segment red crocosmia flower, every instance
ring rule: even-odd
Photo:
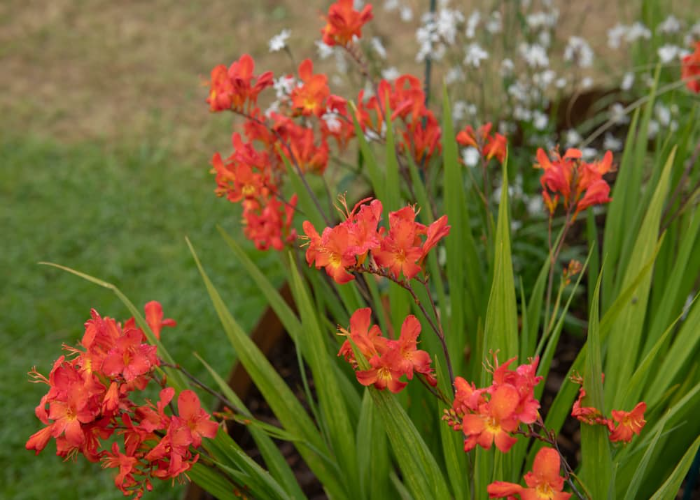
[[[228,70],[222,65],[217,66],[212,70],[209,96],[207,101],[210,105],[211,111],[219,111],[231,109],[241,111],[256,104],[258,95],[263,89],[273,84],[273,72],[267,72],[257,76],[253,75],[255,63],[250,55],[244,53],[239,60],[232,63]]]
[[[582,402],[586,395],[585,389],[581,386],[579,390],[579,396],[573,405],[571,415],[581,422],[591,425],[608,425],[608,420],[605,418],[600,410],[594,407],[583,406]]]
[[[475,148],[484,159],[489,160],[495,157],[500,163],[504,162],[507,148],[507,140],[503,135],[496,133],[495,135],[491,135],[492,123],[486,123],[475,131],[472,126],[468,125],[461,131],[457,134],[456,139],[459,144],[463,146],[467,146]]]
[[[321,132],[324,138],[330,136],[334,138],[340,151],[344,151],[347,147],[350,141],[355,135],[355,130],[352,118],[348,111],[347,100],[335,95],[330,95],[326,103],[326,112],[321,117],[320,123],[321,127]]]
[[[425,259],[429,251],[436,246],[441,239],[449,235],[451,226],[447,225],[447,215],[444,215],[428,226],[427,231],[427,237],[422,247],[423,254],[421,260]]]
[[[506,453],[518,440],[508,434],[517,430],[519,423],[515,411],[519,404],[520,400],[519,394],[516,388],[508,384],[499,385],[494,391],[488,403],[482,404],[478,409],[478,413],[465,415],[462,422],[462,429],[466,437],[464,445],[465,452],[471,451],[477,444],[485,449],[489,450],[494,442],[496,446],[501,452]]]
[[[454,385],[456,390],[455,395],[455,399],[453,403],[453,409],[462,413],[477,412],[480,406],[486,403],[486,401],[483,395],[486,391],[486,389],[476,389],[475,385],[466,381],[464,378],[458,376],[455,379]]]
[[[315,263],[316,269],[324,268],[328,274],[340,285],[356,279],[353,275],[347,272],[346,269],[355,265],[356,259],[353,248],[352,236],[347,225],[341,224],[332,228],[325,228],[320,238],[311,224],[305,222],[303,226],[305,232],[310,241],[306,256],[309,264]]]
[[[396,350],[391,350],[381,356],[374,356],[369,361],[371,368],[367,370],[355,372],[357,379],[361,384],[366,386],[373,385],[380,390],[387,388],[393,393],[398,393],[408,384],[398,379],[404,374],[400,367],[402,361],[400,352]]]
[[[163,319],[163,312],[161,304],[156,301],[151,301],[144,305],[146,321],[149,326],[156,337],[156,338],[160,339],[160,332],[163,326],[174,327],[178,324],[172,319]]]
[[[211,420],[211,416],[204,410],[201,407],[200,401],[196,393],[190,390],[183,390],[178,397],[178,409],[180,416],[189,428],[192,436],[192,444],[196,447],[201,446],[202,437],[215,438],[218,428],[218,424]]]
[[[373,18],[372,11],[372,5],[365,5],[361,12],[355,11],[353,0],[339,0],[330,7],[326,18],[327,24],[321,31],[323,35],[323,42],[327,45],[332,46],[336,45],[345,46],[352,42],[354,37],[361,38],[362,34],[361,32],[362,26]]]
[[[37,455],[45,448],[49,441],[52,436],[52,426],[48,426],[43,428],[31,436],[24,447],[28,450],[35,450],[35,454]]]
[[[614,420],[618,425],[614,427],[613,421],[609,421],[608,425],[611,432],[609,437],[611,442],[618,442],[622,441],[626,443],[630,442],[634,434],[639,434],[646,422],[644,419],[644,413],[646,409],[646,403],[640,401],[631,412],[612,410],[612,415]]]
[[[689,90],[695,93],[700,93],[700,41],[695,43],[695,50],[693,53],[683,57],[681,67],[681,79],[686,81],[686,85]]]
[[[390,230],[381,243],[381,248],[374,253],[375,259],[380,266],[388,268],[397,279],[402,275],[407,279],[412,279],[423,269],[417,263],[423,254],[419,234],[425,234],[425,226],[415,222],[415,209],[409,206],[389,214]]]
[[[534,168],[542,168],[544,171],[540,180],[543,190],[543,199],[552,216],[560,198],[568,212],[573,212],[573,220],[579,212],[593,205],[607,203],[611,201],[608,195],[610,188],[602,176],[613,170],[612,153],[608,151],[601,162],[587,163],[582,161],[579,149],[568,149],[563,157],[557,151],[553,152],[553,160],[540,148],[537,153],[537,162]]]
[[[244,206],[244,233],[247,238],[254,242],[257,249],[266,250],[271,247],[282,251],[286,245],[296,240],[297,236],[296,230],[291,227],[293,216],[298,199],[296,194],[290,198],[289,202],[285,203],[273,197],[267,199],[262,206],[256,202]]]
[[[306,116],[315,115],[320,117],[326,111],[326,102],[330,95],[330,91],[327,82],[327,76],[324,74],[313,74],[313,64],[310,59],[306,59],[300,63],[298,70],[299,77],[303,83],[302,85],[294,88],[291,93],[292,105],[296,114]]]
[[[427,111],[423,116],[413,120],[406,130],[402,132],[403,137],[402,148],[407,147],[418,166],[424,164],[436,151],[441,152],[442,148],[440,143],[441,135],[441,130],[437,120],[432,112]]]
[[[400,355],[397,365],[402,373],[406,375],[409,380],[412,380],[414,370],[419,373],[426,375],[428,381],[432,384],[437,382],[434,377],[430,366],[431,360],[429,354],[425,351],[417,349],[417,339],[421,329],[421,325],[418,319],[412,315],[408,315],[403,323],[401,329],[400,337],[398,341],[389,341],[389,348],[398,351]]]
[[[354,312],[350,319],[350,330],[340,329],[340,335],[349,336],[366,359],[370,359],[376,355],[380,355],[386,352],[388,348],[388,344],[387,339],[382,336],[382,333],[378,325],[371,325],[371,308],[362,308]],[[357,365],[352,347],[349,340],[345,340],[337,356],[344,356],[355,368]]]
[[[158,366],[159,362],[156,355],[156,351],[157,347],[142,343],[144,339],[144,335],[140,330],[132,328],[124,331],[124,336],[116,341],[115,346],[107,355],[104,360],[102,366],[102,372],[109,376],[122,375],[127,382],[133,381],[136,378],[149,372],[152,367]]]
[[[138,459],[133,456],[129,456],[120,452],[119,447],[117,443],[113,443],[111,452],[106,452],[102,463],[103,468],[119,468],[119,472],[114,480],[116,486],[127,496],[133,493],[127,489],[135,485],[136,481],[133,476],[135,469],[138,464]]]
[[[545,447],[538,452],[535,458],[532,471],[525,474],[524,478],[528,487],[526,488],[514,483],[498,481],[488,485],[487,490],[490,498],[514,498],[514,495],[519,495],[522,500],[568,500],[572,495],[563,492],[564,478],[560,476],[560,455],[555,449]]]

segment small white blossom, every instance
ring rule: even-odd
[[[630,44],[635,42],[640,39],[650,40],[651,36],[651,31],[641,22],[637,21],[632,25],[628,28],[625,39]]]
[[[687,33],[684,38],[684,45],[688,46],[692,45],[694,41],[700,39],[700,20],[693,25],[691,27]]]
[[[681,50],[678,46],[667,44],[658,49],[657,53],[660,59],[661,63],[665,64],[677,59],[678,59]]]
[[[607,150],[616,151],[620,151],[622,148],[622,140],[616,138],[609,132],[605,134],[603,145],[603,149]]]
[[[542,46],[546,48],[550,47],[551,43],[551,33],[548,31],[542,31],[538,34],[537,39],[537,43]]]
[[[335,51],[335,55],[336,69],[339,74],[346,74],[348,71],[348,62],[345,55],[342,51],[338,50],[339,51]]]
[[[593,79],[590,77],[586,77],[581,80],[581,86],[583,89],[587,89],[591,87],[593,84]]]
[[[628,28],[624,25],[618,22],[613,28],[609,29],[607,33],[608,39],[608,46],[613,49],[618,49],[621,45],[621,41],[626,35]]]
[[[548,125],[549,119],[547,115],[538,110],[533,111],[533,125],[536,129],[541,131],[546,129],[547,125]]]
[[[627,72],[623,77],[622,81],[620,86],[622,90],[627,91],[631,89],[635,79],[634,73],[630,72]]]
[[[392,11],[397,10],[400,6],[399,0],[385,0],[384,5],[384,9],[389,12]]]
[[[501,33],[502,29],[503,29],[502,18],[500,11],[494,11],[486,22],[485,27],[486,31],[491,34],[496,34]]]
[[[678,33],[681,28],[681,23],[676,17],[671,14],[663,21],[657,26],[656,31],[660,33],[671,34]]]
[[[393,81],[397,79],[400,75],[400,73],[397,68],[393,67],[390,67],[383,70],[382,71],[382,78],[389,81]]]
[[[338,117],[338,114],[334,112],[329,109],[326,113],[320,117],[325,121],[329,131],[333,133],[337,133],[341,130],[342,124]]]
[[[454,83],[465,80],[465,75],[461,67],[456,66],[450,68],[445,75],[444,81],[447,85],[451,85]]]
[[[413,12],[410,6],[402,6],[400,10],[400,17],[402,21],[406,22],[410,22],[413,18]]]
[[[364,0],[353,0],[353,8],[358,11],[361,11],[364,6]]]
[[[564,60],[571,62],[577,66],[582,68],[586,68],[592,65],[594,55],[592,50],[587,41],[580,37],[572,36],[569,39],[564,51]]]
[[[523,102],[527,100],[528,95],[528,86],[519,81],[517,81],[510,85],[507,90],[508,94],[510,95],[517,101]]]
[[[590,147],[586,147],[581,150],[582,158],[583,159],[587,161],[593,160],[598,154],[598,153],[597,149]]]
[[[501,76],[506,77],[507,77],[513,74],[514,64],[512,60],[508,58],[505,58],[501,63],[500,70]]]
[[[439,36],[450,44],[455,43],[457,32],[457,24],[464,22],[464,17],[460,11],[447,9],[443,9],[438,12],[436,23],[436,30]]]
[[[556,80],[555,85],[558,89],[563,89],[567,84],[567,80],[565,77],[561,77]]]
[[[526,205],[527,212],[531,215],[541,215],[544,209],[544,205],[543,200],[541,196],[532,196],[527,200]]]
[[[660,125],[666,127],[670,124],[671,120],[671,110],[666,106],[660,103],[656,103],[654,107],[654,113]]]
[[[581,135],[574,129],[569,129],[565,134],[565,142],[568,147],[573,147],[579,144],[582,140]]]
[[[473,66],[475,68],[479,68],[482,61],[488,59],[488,53],[477,43],[471,43],[466,49],[467,53],[464,60],[465,65]]]
[[[315,43],[319,57],[319,58],[323,60],[329,58],[335,52],[333,47],[326,44],[321,40],[316,40]]]
[[[293,76],[290,75],[286,76],[282,76],[275,80],[273,80],[273,87],[276,93],[276,97],[278,100],[283,99],[289,96],[293,90],[297,85],[296,79]]]
[[[283,49],[287,46],[287,41],[291,34],[291,30],[285,29],[280,33],[271,38],[269,42],[269,52],[277,52]]]
[[[537,44],[531,44],[521,43],[519,47],[519,52],[529,67],[534,68],[545,68],[549,66],[549,60],[545,48]]]
[[[377,54],[381,59],[386,59],[387,55],[386,51],[382,43],[380,38],[376,37],[373,37],[370,42],[372,48]]]
[[[629,117],[625,110],[623,105],[619,103],[614,103],[610,109],[610,119],[613,123],[620,124],[624,124],[629,122]]]
[[[481,20],[481,15],[479,11],[475,10],[469,17],[467,20],[465,34],[468,39],[474,38],[477,27]]]
[[[533,75],[533,82],[540,88],[544,90],[548,88],[550,84],[554,81],[556,77],[556,73],[552,69],[538,72]]]
[[[465,164],[470,167],[473,167],[477,165],[480,157],[479,152],[476,148],[472,147],[468,147],[463,149],[462,154],[462,158]]]
[[[341,76],[337,74],[333,74],[331,77],[331,82],[334,87],[341,87],[345,85],[345,81],[341,78]]]
[[[456,101],[453,106],[453,110],[452,114],[455,121],[461,121],[469,116],[475,116],[477,112],[477,108],[474,104],[470,104],[464,101]]]
[[[533,30],[544,28],[552,28],[557,24],[559,13],[557,9],[552,9],[550,12],[540,11],[530,14],[526,17],[526,21],[529,27]]]
[[[657,135],[660,129],[659,123],[655,120],[654,119],[650,120],[648,125],[647,134],[649,139],[654,139]]]
[[[532,111],[529,109],[519,105],[516,105],[513,109],[512,115],[514,119],[521,121],[525,121],[527,122],[531,121],[532,117]]]

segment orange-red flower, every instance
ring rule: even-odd
[[[544,169],[540,180],[543,190],[542,195],[549,212],[553,215],[560,198],[568,212],[572,212],[574,219],[579,212],[593,205],[608,203],[612,200],[609,196],[610,186],[602,177],[613,169],[613,157],[610,151],[606,152],[602,161],[590,163],[583,162],[580,150],[571,148],[562,156],[556,151],[552,152],[554,159],[550,159],[543,149],[539,148],[537,152],[537,163],[534,167]]]
[[[638,435],[645,424],[644,415],[646,408],[646,403],[640,401],[631,412],[616,410],[612,410],[612,417],[617,424],[615,427],[612,421],[609,421],[608,426],[611,432],[609,437],[611,442],[617,442],[622,441],[626,443],[630,442],[634,434]]]
[[[160,339],[160,332],[163,326],[172,327],[176,327],[176,322],[172,319],[163,319],[163,312],[161,304],[156,301],[151,301],[144,305],[146,321],[149,326],[156,337],[156,338]]]
[[[373,18],[372,9],[372,5],[365,5],[361,12],[354,10],[353,0],[339,0],[330,7],[326,18],[327,24],[321,31],[323,35],[323,41],[326,45],[333,46],[335,45],[346,46],[356,37],[359,39],[362,35],[361,30],[363,25]]]
[[[519,495],[522,500],[568,500],[572,495],[563,492],[564,478],[560,476],[560,455],[555,449],[545,447],[538,452],[535,458],[532,471],[525,474],[524,478],[528,487],[526,488],[518,484],[500,481],[488,485],[487,490],[490,498],[514,498],[513,495]]]
[[[686,85],[689,90],[695,93],[700,93],[700,41],[695,43],[695,50],[693,53],[683,57],[681,67],[681,78],[686,81]]]
[[[383,337],[381,331],[377,325],[371,326],[371,309],[365,308],[356,310],[350,320],[350,331],[340,328],[340,334],[350,338],[343,343],[338,354],[344,356],[356,370],[357,381],[366,386],[372,385],[380,390],[387,388],[392,392],[398,393],[408,384],[400,378],[405,375],[409,381],[413,379],[414,371],[425,376],[425,380],[431,385],[435,386],[437,382],[430,364],[431,360],[427,352],[417,349],[417,340],[422,326],[416,317],[412,315],[407,316],[402,326],[399,340],[389,340]],[[369,362],[370,368],[363,370],[357,370],[358,365],[352,343]]]
[[[466,414],[462,420],[462,429],[466,437],[464,444],[464,451],[468,452],[475,448],[477,444],[488,451],[494,443],[501,452],[506,453],[518,440],[508,434],[514,432],[519,426],[519,421],[515,412],[520,400],[519,394],[516,388],[508,384],[496,386],[491,395],[491,399],[486,403],[480,405],[476,413]]]
[[[474,131],[471,125],[467,125],[464,129],[457,134],[456,139],[459,144],[463,146],[467,146],[475,148],[484,159],[489,160],[495,157],[500,163],[504,162],[507,148],[507,139],[502,135],[498,133],[491,135],[492,124],[489,122]]]
[[[256,104],[258,95],[263,89],[273,84],[273,72],[266,72],[258,76],[253,75],[255,63],[250,55],[244,53],[238,61],[234,61],[228,69],[223,65],[216,66],[211,72],[210,91],[207,100],[212,112],[228,110],[242,111]]]
[[[320,116],[326,111],[326,102],[330,95],[330,91],[327,82],[327,76],[324,74],[313,74],[313,64],[310,59],[306,59],[300,63],[298,70],[302,85],[294,88],[291,93],[292,106],[296,114],[306,116],[313,115]]]

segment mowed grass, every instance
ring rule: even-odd
[[[28,437],[42,427],[33,410],[48,387],[29,383],[27,373],[34,365],[45,375],[61,352],[62,343],[75,344],[80,338],[92,307],[104,315],[126,320],[128,312],[111,292],[59,270],[38,265],[37,261],[50,261],[69,266],[116,284],[139,307],[151,299],[162,302],[166,316],[178,320],[177,329],[164,329],[162,340],[178,361],[205,380],[210,381],[191,353],[196,350],[226,376],[234,355],[222,331],[184,240],[187,234],[236,318],[250,330],[266,304],[215,230],[218,223],[235,235],[241,235],[235,206],[213,195],[213,181],[206,165],[180,164],[164,150],[145,146],[128,150],[109,150],[95,143],[68,146],[45,140],[0,138],[0,224],[3,234],[0,268],[0,389],[3,410],[0,428],[0,498],[24,499],[81,498],[104,499],[124,498],[113,485],[113,471],[104,471],[80,457],[77,463],[62,463],[52,442],[38,457],[23,448]],[[245,242],[267,275],[280,277],[276,255],[257,252]],[[184,487],[171,488],[169,483],[154,483],[157,489],[150,498],[177,498]],[[203,397],[209,407],[214,402]]]

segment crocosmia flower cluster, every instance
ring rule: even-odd
[[[371,325],[371,308],[364,308],[356,311],[350,319],[350,330],[340,328],[340,333],[348,337],[337,355],[342,356],[356,369],[357,380],[363,385],[368,386],[372,385],[380,390],[387,388],[394,393],[400,392],[408,384],[401,377],[405,375],[408,380],[412,380],[415,372],[421,374],[430,385],[435,386],[437,382],[431,367],[431,358],[427,352],[417,349],[417,339],[421,330],[421,324],[414,315],[407,316],[402,325],[399,340],[392,340],[384,337],[378,325]],[[359,370],[352,343],[370,363],[370,368],[366,370]]]
[[[583,405],[583,401],[586,396],[586,392],[583,386],[583,378],[578,377],[572,377],[572,381],[581,385],[578,398],[574,403],[571,415],[583,423],[590,425],[601,425],[607,427],[609,432],[609,438],[611,442],[618,442],[629,443],[635,434],[639,435],[646,423],[644,419],[644,413],[646,410],[646,402],[639,402],[632,411],[612,410],[612,418],[606,418],[601,410],[594,407]]]
[[[425,105],[425,94],[419,79],[411,75],[402,75],[396,79],[393,84],[386,80],[381,80],[377,87],[376,94],[366,99],[364,89],[358,96],[358,110],[357,115],[360,125],[365,133],[381,137],[385,132],[388,112],[393,123],[398,123],[400,127],[397,135],[400,149],[409,153],[417,164],[422,165],[436,152],[440,152],[442,148],[440,141],[441,131],[435,116]]]
[[[511,359],[499,366],[494,354],[493,381],[490,387],[476,389],[474,383],[468,382],[461,377],[456,377],[454,385],[456,390],[454,402],[451,409],[446,411],[443,417],[454,430],[460,430],[465,434],[464,451],[469,452],[478,445],[487,450],[494,444],[502,453],[507,453],[518,440],[512,434],[519,429],[521,424],[532,424],[538,419],[540,404],[534,397],[534,388],[543,378],[536,375],[539,358],[532,359],[529,364],[520,365],[514,371],[508,367],[516,358]]]
[[[354,0],[339,0],[330,6],[328,14],[325,18],[327,22],[326,26],[321,30],[323,37],[323,41],[326,45],[331,46],[337,45],[346,46],[362,36],[361,30],[363,26],[373,18],[372,9],[372,5],[368,4],[363,7],[362,11],[355,10],[354,5]]]
[[[44,449],[52,437],[56,440],[57,455],[68,458],[82,454],[91,462],[102,462],[103,467],[119,469],[114,484],[126,495],[141,497],[145,489],[151,489],[150,478],[170,479],[181,478],[200,457],[194,450],[202,445],[202,437],[213,438],[219,426],[201,407],[197,394],[188,390],[182,391],[177,398],[177,414],[167,415],[166,410],[176,394],[173,388],[162,389],[158,403],[135,404],[130,397],[136,392],[143,390],[155,378],[154,371],[160,364],[155,347],[148,344],[144,333],[131,318],[122,325],[111,318],[100,316],[94,309],[85,326],[85,332],[78,347],[63,347],[69,353],[58,358],[47,378],[34,369],[30,374],[34,381],[47,384],[49,388],[34,413],[45,426],[29,438],[25,447],[38,453]],[[163,326],[174,326],[174,320],[164,319],[160,303],[151,302],[145,306],[147,322],[157,336]],[[121,444],[113,438],[115,434],[122,437]]]
[[[518,484],[501,481],[497,481],[486,487],[490,498],[502,498],[506,497],[510,499],[517,495],[523,500],[567,500],[573,495],[563,492],[565,478],[560,476],[561,459],[559,453],[552,448],[544,447],[537,453],[533,465],[533,470],[525,474],[524,478],[527,488]]]
[[[488,161],[495,157],[500,163],[504,163],[507,147],[507,138],[499,133],[491,134],[492,124],[487,123],[474,131],[471,125],[467,125],[464,129],[459,132],[456,137],[457,142],[461,145],[475,148],[480,156]]]
[[[613,169],[613,157],[611,152],[607,151],[602,161],[588,163],[583,161],[581,151],[573,148],[568,149],[562,157],[557,150],[552,153],[552,161],[541,147],[537,152],[537,163],[534,167],[544,169],[540,181],[543,189],[542,196],[550,214],[554,214],[560,199],[568,213],[573,213],[573,219],[581,211],[593,205],[602,204],[612,201],[609,196],[610,186],[602,177]]]
[[[681,78],[686,81],[686,85],[689,90],[695,93],[700,93],[700,41],[695,43],[695,48],[694,52],[684,57],[683,56],[681,68]]]
[[[447,216],[443,216],[428,226],[416,222],[416,209],[412,206],[407,206],[397,211],[389,213],[389,228],[379,227],[383,206],[379,200],[366,199],[356,204],[352,211],[346,211],[346,220],[333,227],[326,227],[320,235],[309,221],[304,222],[303,229],[308,240],[306,259],[309,266],[315,265],[317,269],[325,268],[327,274],[341,285],[355,279],[352,271],[384,274],[396,280],[403,278],[409,280],[415,277],[422,269],[422,264],[429,251],[444,237],[449,234],[450,228],[447,224]]]

